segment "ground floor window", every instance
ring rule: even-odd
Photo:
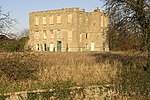
[[[40,44],[37,44],[36,47],[36,51],[39,51],[40,49]]]
[[[86,49],[89,49],[89,47],[87,43],[86,45]]]
[[[50,50],[49,48],[50,52],[52,52],[54,51],[54,44],[52,43],[50,43]]]
[[[91,51],[94,51],[95,47],[95,44],[93,43],[91,43]]]
[[[46,51],[47,49],[47,45],[45,44],[43,44],[43,51]]]

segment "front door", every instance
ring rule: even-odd
[[[61,41],[57,41],[57,51],[60,52],[61,52]]]

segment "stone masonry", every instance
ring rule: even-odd
[[[85,9],[73,8],[62,8],[64,9],[53,10],[41,11],[37,12],[33,12],[29,14],[29,25],[30,23],[29,36],[30,40],[29,41],[29,47],[34,51],[44,51],[55,52],[53,51],[59,52],[57,51],[64,52],[68,52],[87,51],[109,51],[108,45],[106,41],[106,35],[108,20],[108,16],[104,12],[100,12],[100,8],[95,8],[93,12],[85,12]]]

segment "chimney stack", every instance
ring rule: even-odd
[[[94,12],[100,12],[100,10],[97,6],[95,9],[94,7]]]
[[[85,12],[85,9],[81,9],[82,12]]]

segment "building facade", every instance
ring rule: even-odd
[[[65,52],[90,51],[107,51],[109,50],[108,45],[106,41],[106,33],[107,29],[108,19],[107,15],[102,12],[101,13],[99,8],[95,8],[93,12],[85,12],[85,9],[73,8],[63,8],[65,9],[52,10],[33,12],[29,14],[29,22],[30,26],[29,31],[29,39],[30,37],[29,44],[31,50],[38,51],[47,51],[54,52],[54,51],[58,52],[60,51]]]

